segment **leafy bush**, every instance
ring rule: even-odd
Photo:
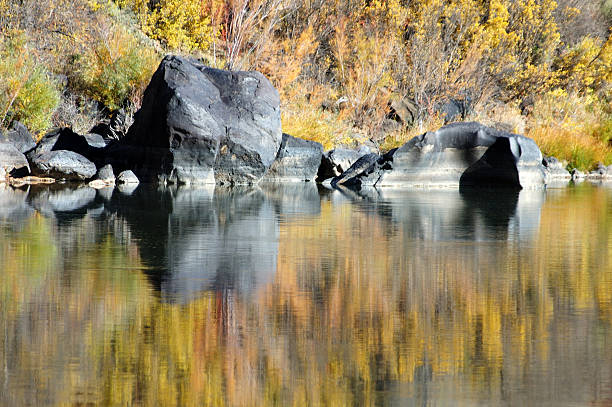
[[[592,169],[598,161],[607,165],[612,164],[612,146],[609,141],[612,131],[612,116],[606,109],[606,105],[591,92],[583,96],[557,89],[536,100],[533,113],[530,118],[528,135],[536,141],[544,154],[554,156],[569,163],[569,167],[584,170]]]
[[[85,55],[74,55],[72,63],[74,70],[70,80],[72,87],[98,101],[111,110],[116,110],[130,101],[138,105],[141,96],[159,62],[159,58],[155,51],[145,46],[125,29],[121,27],[116,27],[109,34],[108,38],[103,38],[93,44]]]
[[[35,53],[28,47],[22,34],[16,33],[0,39],[0,126],[8,127],[13,120],[20,120],[32,133],[37,134],[47,129],[51,124],[51,117],[59,101],[59,93],[56,85],[44,67],[36,60]]]

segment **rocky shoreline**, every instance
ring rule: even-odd
[[[612,180],[612,168],[602,166],[587,175],[576,171],[570,174],[555,157],[543,157],[534,141],[526,137],[491,128],[474,122],[454,123],[413,138],[401,147],[382,154],[364,146],[355,149],[339,148],[325,152],[319,143],[296,138],[281,131],[279,94],[264,76],[256,72],[233,72],[214,69],[182,57],[168,55],[161,63],[145,92],[141,109],[137,113],[133,124],[124,134],[100,124],[91,134],[80,135],[67,128],[51,130],[37,143],[25,127],[16,121],[0,142],[0,180],[17,186],[29,183],[62,181],[69,182],[87,182],[96,189],[122,183],[134,185],[141,181],[165,184],[214,184],[239,185],[263,182],[315,182],[358,189],[364,186],[404,188],[425,187],[488,187],[541,188],[581,179]]]

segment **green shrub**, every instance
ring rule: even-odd
[[[23,34],[18,33],[0,39],[0,127],[8,127],[13,120],[20,120],[33,134],[38,134],[50,127],[52,114],[59,102],[59,92],[55,83],[50,77],[44,66],[37,61],[34,52],[27,47]]]
[[[98,101],[111,110],[115,110],[123,106],[129,101],[137,105],[159,61],[159,57],[154,50],[142,45],[131,33],[118,26],[107,39],[98,41],[85,55],[75,55],[72,62],[73,68],[73,73],[70,79],[71,87]]]

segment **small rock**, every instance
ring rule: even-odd
[[[567,172],[566,166],[555,157],[551,156],[545,156],[542,161],[543,167],[544,165],[545,177],[547,186],[562,186],[566,184],[571,180],[572,176],[568,170]]]
[[[115,181],[119,184],[131,184],[136,185],[140,182],[134,173],[130,170],[127,170],[120,173]]]
[[[115,182],[115,177],[112,166],[109,163],[98,170],[97,176],[97,180],[100,180],[108,184],[114,184]]]
[[[583,172],[579,170],[574,168],[571,172],[571,176],[572,180],[576,181],[577,180],[583,180],[585,179],[587,175]]]

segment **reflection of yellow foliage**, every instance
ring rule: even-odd
[[[200,298],[187,304],[162,303],[137,269],[142,267],[137,254],[107,238],[63,254],[78,271],[63,270],[56,248],[46,243],[54,240],[52,222],[36,215],[22,232],[3,232],[0,248],[0,314],[9,327],[16,327],[26,311],[32,316],[33,332],[9,329],[9,339],[15,348],[19,364],[11,365],[12,374],[36,387],[42,382],[61,390],[49,396],[60,405],[76,404],[193,406],[208,405],[373,405],[381,401],[380,383],[414,386],[429,380],[441,386],[468,387],[475,397],[498,397],[503,381],[519,380],[549,365],[553,334],[556,350],[573,349],[575,335],[584,328],[609,331],[612,324],[612,238],[611,193],[606,190],[592,190],[588,187],[548,192],[549,197],[541,211],[539,231],[532,242],[516,247],[519,241],[435,241],[414,237],[388,218],[363,210],[358,204],[334,203],[323,197],[320,215],[281,222],[276,278],[247,298],[228,292],[204,292]],[[87,218],[76,223],[71,235],[76,241],[87,242],[92,224]],[[74,355],[60,359],[68,344],[75,346]],[[560,369],[578,369],[570,357]],[[611,358],[610,349],[601,349],[600,355]],[[70,274],[70,282],[62,281],[62,272]],[[573,321],[573,312],[582,316]],[[23,255],[27,262],[15,261]],[[34,341],[25,340],[30,332]]]

